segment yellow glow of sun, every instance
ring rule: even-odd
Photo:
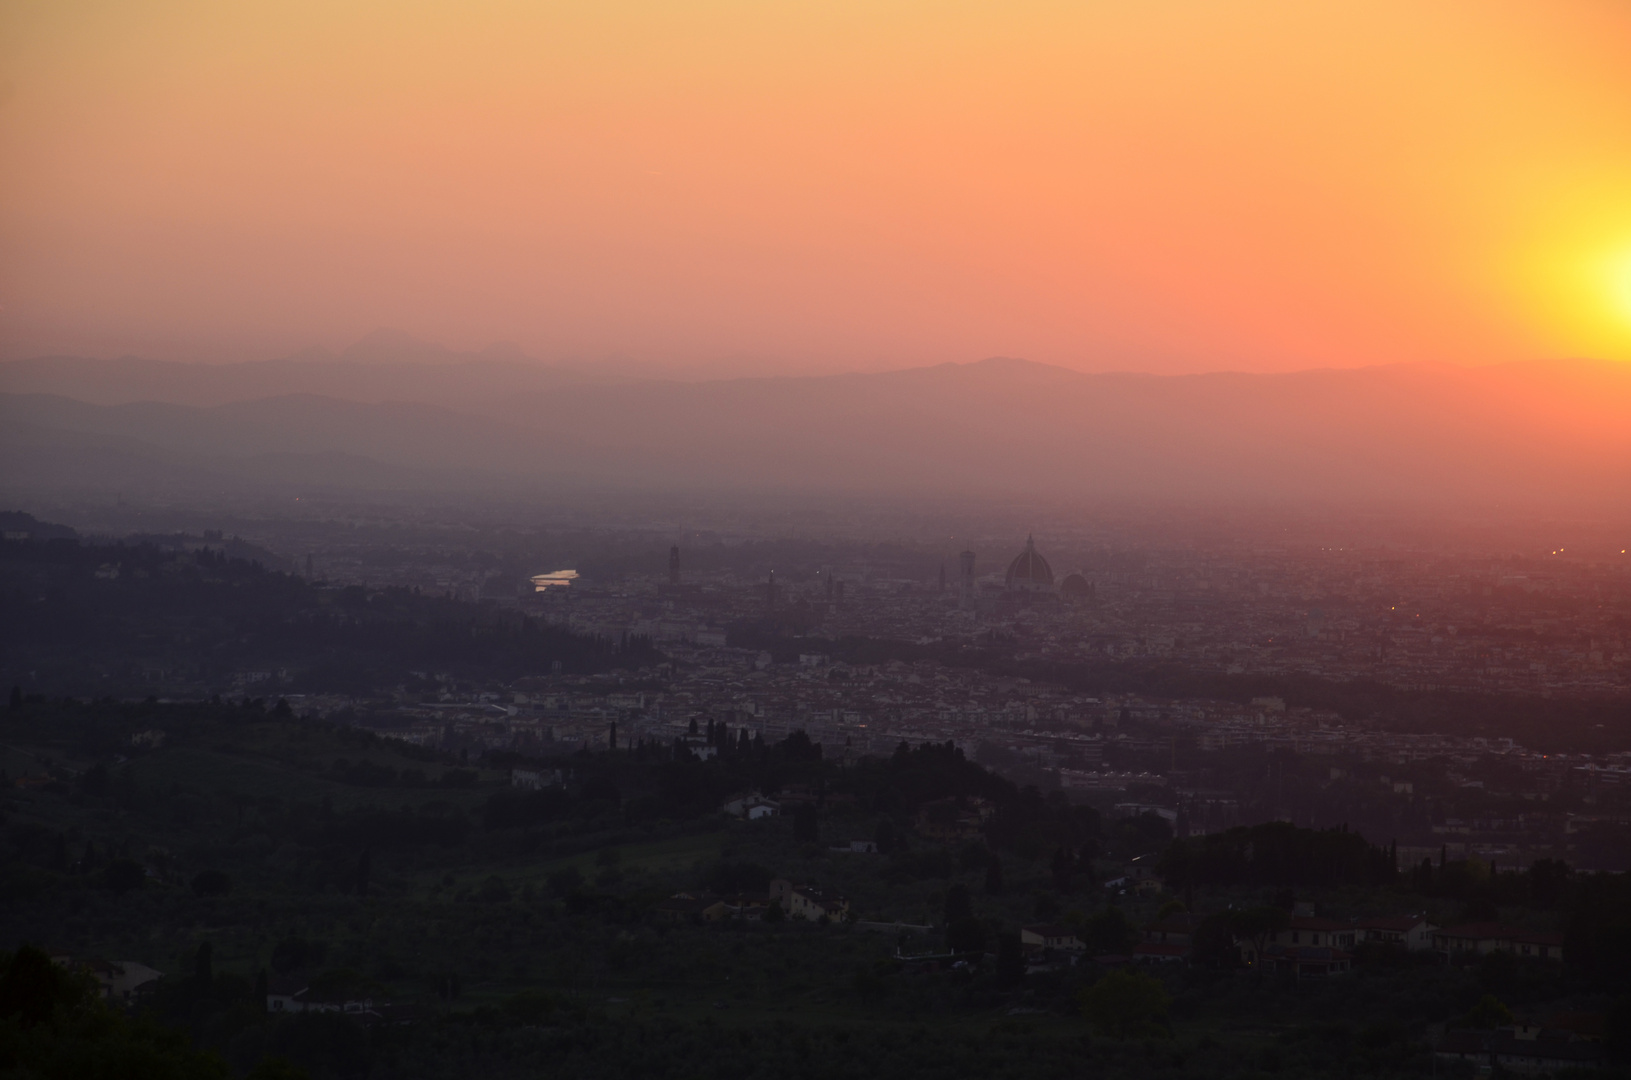
[[[1631,361],[1631,235],[1631,229],[1621,227],[1618,243],[1591,243],[1592,239],[1562,235],[1562,242],[1529,261],[1523,273],[1523,287],[1537,328],[1544,327],[1537,337],[1543,351]]]
[[[1515,336],[1527,336],[1526,346],[1537,354],[1579,356],[1631,362],[1631,200],[1626,199],[1624,183],[1611,186],[1587,187],[1570,198],[1557,198],[1520,227],[1526,239],[1509,246],[1502,287],[1524,327]]]
[[[1608,271],[1608,282],[1611,298],[1618,313],[1631,323],[1631,251],[1627,251],[1609,262]]]

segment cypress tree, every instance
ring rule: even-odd
[[[1074,860],[1069,848],[1062,846],[1055,851],[1050,864],[1050,868],[1053,886],[1056,891],[1067,894],[1071,889],[1074,872]]]
[[[1003,931],[998,935],[996,973],[998,981],[1005,984],[1012,985],[1022,981],[1025,973],[1025,968],[1020,936],[1016,931]]]
[[[195,981],[200,988],[207,989],[213,985],[213,949],[212,944],[206,941],[199,946],[195,955],[194,974]]]

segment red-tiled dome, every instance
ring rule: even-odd
[[[1028,536],[1025,550],[1011,562],[1005,576],[1007,588],[1034,589],[1052,588],[1054,579],[1053,572],[1045,559],[1035,550],[1034,539]]]

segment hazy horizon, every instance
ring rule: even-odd
[[[581,10],[545,4],[208,6],[165,0],[133,10],[88,3],[14,5],[1,14],[0,151],[0,411],[4,491],[216,492],[232,485],[454,492],[461,484],[1039,496],[1203,505],[1229,501],[1617,509],[1631,493],[1631,82],[1615,43],[1631,40],[1631,10],[1605,3],[1449,5],[1429,13],[1399,1],[1292,11],[1266,0],[1187,6],[919,10],[909,5],[668,6],[632,0]]]
[[[1425,365],[1472,368],[1562,363],[1617,364],[1606,357],[1579,355],[1489,359],[1381,359],[1258,370],[1247,366],[1198,366],[1182,370],[1155,370],[1106,362],[1069,364],[1006,354],[913,359],[895,362],[885,357],[846,366],[842,360],[766,370],[763,361],[743,356],[668,362],[621,355],[536,354],[507,339],[497,338],[463,348],[414,334],[399,327],[381,326],[354,338],[336,342],[313,342],[291,349],[247,355],[161,351],[58,351],[0,354],[0,373],[30,365],[85,361],[105,363],[130,361],[218,368],[237,366],[324,363],[408,366],[446,366],[477,362],[518,365],[618,378],[642,378],[699,381],[779,377],[812,378],[858,374],[877,374],[997,362],[1019,362],[1090,375],[1148,375],[1160,377],[1219,375],[1296,374],[1323,371]]]
[[[520,486],[529,490],[773,491],[1123,500],[1160,505],[1268,504],[1509,506],[1516,512],[1563,506],[1614,514],[1631,486],[1631,368],[1604,362],[1515,363],[1475,368],[1422,364],[1280,373],[1088,374],[1014,358],[840,375],[673,381],[630,378],[517,362],[390,363],[311,358],[299,362],[226,365],[60,359],[0,364],[0,454],[8,491],[27,498],[59,490],[140,496],[251,487],[303,495]]]
[[[8,162],[0,205],[0,345],[6,358],[54,354],[224,361],[272,358],[315,346],[336,350],[382,326],[469,352],[503,340],[544,361],[690,376],[893,370],[997,355],[1092,371],[1282,371],[1422,361],[1477,364],[1569,355],[1631,361],[1631,83],[1622,62],[1631,13],[1614,4],[1353,4],[1294,11],[1259,0],[1204,7],[917,9],[908,5],[666,6],[639,0],[581,10],[486,3],[389,11],[366,4],[210,8],[172,0],[131,9],[76,3],[9,5],[4,15],[0,142]]]

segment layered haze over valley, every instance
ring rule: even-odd
[[[1161,504],[1210,504],[1240,498],[1268,503],[1496,505],[1623,509],[1631,489],[1631,366],[1588,360],[1529,361],[1474,368],[1428,362],[1277,373],[1089,373],[1008,358],[839,375],[660,379],[533,361],[510,346],[463,354],[398,333],[378,332],[336,355],[318,350],[276,360],[223,364],[52,356],[0,363],[0,463],[8,491],[203,494],[223,486],[336,492],[365,487],[412,491],[546,484],[740,491],[789,485],[824,493],[1005,495],[1068,501],[1110,498]]]

